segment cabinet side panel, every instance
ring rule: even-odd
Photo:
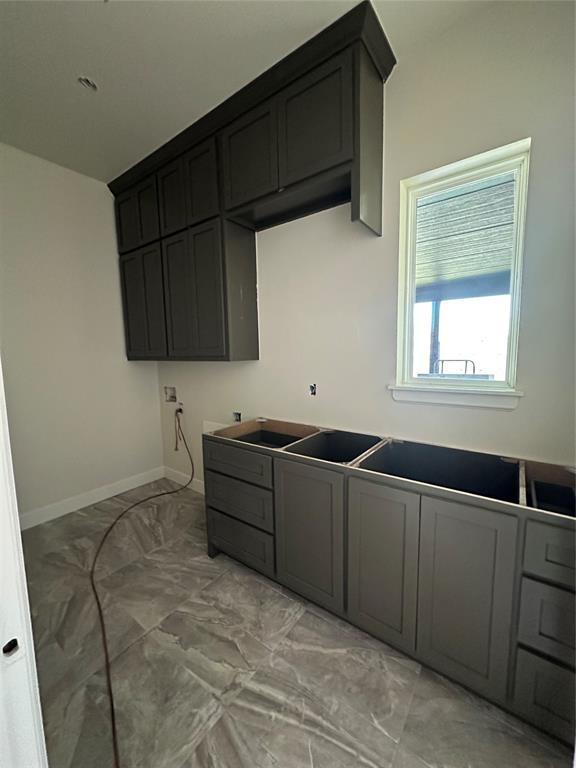
[[[256,244],[254,232],[227,220],[224,225],[224,243],[228,336],[228,355],[230,360],[259,360],[259,352]]]
[[[382,234],[382,204],[384,127],[383,122],[384,98],[383,83],[370,57],[362,44],[358,44],[355,53],[355,158],[352,177],[352,221],[359,220],[381,237]]]

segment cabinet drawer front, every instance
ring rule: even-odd
[[[272,461],[270,457],[255,452],[232,446],[224,445],[206,440],[204,444],[204,462],[205,468],[267,488],[272,488]]]
[[[390,488],[378,483],[352,478],[349,482],[348,507],[348,614],[351,621],[383,640],[413,653],[415,649],[420,502],[420,495]]]
[[[269,534],[263,532],[210,508],[207,508],[207,521],[209,541],[218,549],[228,554],[268,576],[274,577],[274,538]]]
[[[519,627],[519,641],[570,665],[574,665],[575,631],[575,599],[573,594],[562,589],[527,578],[523,578],[522,585]]]
[[[527,719],[538,726],[569,742],[574,742],[574,693],[575,677],[574,672],[522,649],[518,649],[514,701],[516,709]]]
[[[527,522],[524,556],[524,571],[574,589],[575,584],[576,552],[573,528],[556,526],[551,524],[531,520]]]
[[[206,504],[211,507],[252,525],[270,533],[274,532],[273,499],[272,492],[207,470],[205,474],[206,494]]]

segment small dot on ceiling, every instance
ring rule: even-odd
[[[95,92],[99,89],[98,88],[97,84],[89,78],[84,76],[80,76],[77,80],[83,87]]]

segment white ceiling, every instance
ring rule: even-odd
[[[0,140],[74,170],[108,182],[137,162],[355,5],[357,0],[189,0],[181,2],[0,2]],[[475,8],[483,0],[377,0],[374,4],[399,63],[429,39]],[[97,94],[78,85],[78,76],[88,76],[99,85]]]

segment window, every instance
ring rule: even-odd
[[[526,205],[530,138],[406,180],[401,182],[398,351],[397,389],[455,392],[510,394],[515,393],[524,222]]]

